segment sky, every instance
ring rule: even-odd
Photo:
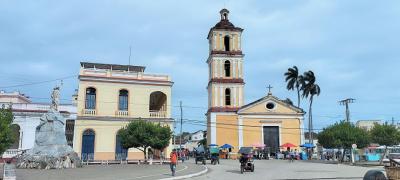
[[[283,99],[290,98],[296,103],[297,99],[296,92],[287,90],[283,75],[288,68],[296,65],[302,72],[310,70],[314,71],[321,90],[320,96],[316,97],[313,105],[314,125],[316,129],[320,129],[345,118],[345,107],[340,105],[337,101],[348,98],[356,99],[355,103],[350,104],[351,121],[375,119],[391,122],[393,117],[396,122],[400,122],[400,78],[399,72],[400,62],[400,1],[372,1],[358,0],[348,1],[326,0],[252,0],[234,1],[200,0],[196,1],[170,0],[140,1],[124,0],[103,1],[99,0],[77,1],[26,1],[0,0],[0,89],[8,91],[17,90],[31,97],[34,102],[50,102],[50,90],[63,79],[62,93],[63,103],[70,103],[71,96],[78,87],[77,77],[81,61],[120,64],[128,64],[130,46],[132,50],[131,64],[146,66],[146,73],[169,74],[174,82],[172,96],[172,117],[180,119],[179,100],[183,102],[183,118],[204,121],[207,108],[207,91],[208,71],[206,61],[208,54],[208,42],[206,38],[210,28],[220,20],[219,11],[224,7],[230,10],[230,21],[236,26],[243,28],[242,46],[244,55],[245,104],[263,97],[267,94],[267,86],[271,84],[273,95]],[[183,131],[194,131],[207,128],[205,126],[183,123]],[[303,98],[301,107],[308,112],[308,101]],[[179,126],[175,129],[180,132]]]

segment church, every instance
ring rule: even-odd
[[[207,37],[209,44],[209,56],[207,60],[209,71],[209,80],[207,88],[208,94],[207,129],[207,143],[220,145],[227,144],[231,144],[237,151],[240,147],[265,146],[272,152],[279,150],[281,145],[285,143],[291,143],[298,146],[304,143],[304,111],[299,108],[285,102],[274,96],[270,90],[267,95],[251,103],[245,104],[245,99],[244,88],[245,82],[243,76],[244,55],[242,51],[241,40],[243,29],[235,26],[229,21],[229,11],[225,9],[220,10],[221,20],[213,27],[210,30]]]

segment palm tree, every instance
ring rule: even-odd
[[[313,144],[312,130],[313,128],[312,115],[312,107],[314,96],[319,96],[320,92],[321,92],[320,88],[318,84],[316,84],[316,79],[314,74],[312,71],[308,71],[307,73],[306,71],[302,77],[302,80],[301,89],[303,93],[302,96],[306,98],[309,98],[310,102],[309,107],[309,143],[312,144]]]
[[[286,76],[285,80],[287,83],[287,89],[290,90],[294,90],[294,88],[296,88],[298,97],[297,107],[300,107],[300,87],[302,83],[302,75],[299,75],[299,72],[297,67],[295,66],[292,67],[294,68],[289,68],[287,72],[284,75]]]

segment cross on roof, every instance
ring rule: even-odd
[[[274,88],[270,85],[268,85],[267,89],[268,87],[268,94],[271,95],[272,94],[271,89]]]

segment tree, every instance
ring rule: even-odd
[[[295,87],[296,89],[298,98],[297,107],[301,108],[300,107],[300,95],[301,89],[300,89],[302,82],[302,77],[299,73],[297,66],[293,66],[293,67],[288,69],[288,70],[284,75],[286,76],[285,80],[287,83],[287,89],[290,90],[294,90]]]
[[[309,98],[310,103],[309,106],[309,113],[308,111],[309,119],[309,134],[311,135],[310,140],[309,138],[311,144],[313,144],[312,130],[313,130],[312,111],[312,107],[314,96],[319,96],[320,92],[321,92],[320,88],[318,84],[316,84],[316,78],[313,72],[311,71],[307,71],[309,72],[305,72],[303,76],[299,79],[301,79],[301,88],[300,88],[303,93],[302,96],[306,98]]]
[[[203,134],[203,139],[198,142],[198,146],[208,147],[207,146],[207,134],[206,130]]]
[[[349,122],[343,121],[340,122],[332,125],[331,125],[326,128],[323,129],[318,135],[318,143],[322,145],[325,148],[334,148],[345,149],[349,150],[352,148],[352,144],[357,144],[357,148],[362,148],[367,147],[370,141],[369,140],[368,132],[363,129],[357,127],[353,124]],[[343,162],[343,157],[342,160]]]
[[[140,120],[130,122],[127,126],[121,129],[118,133],[121,139],[121,143],[124,148],[136,148],[143,152],[145,160],[147,160],[147,152],[148,148],[152,148],[156,149],[161,150],[168,146],[171,138],[172,132],[168,126],[161,126],[161,124],[154,123],[142,120],[138,119]]]
[[[11,110],[10,109],[6,109],[3,104],[3,106],[0,110],[0,155],[4,153],[6,149],[8,149],[14,142],[15,137],[14,136],[12,132],[11,124],[13,120],[13,115]]]
[[[383,145],[385,146],[385,150],[383,156],[381,157],[380,164],[382,164],[382,161],[387,152],[387,147],[389,146],[398,145],[400,142],[400,133],[398,129],[393,125],[389,125],[386,121],[386,123],[381,125],[377,123],[375,123],[374,127],[371,129],[369,133],[371,138],[371,142],[376,143],[380,144],[378,145]]]

